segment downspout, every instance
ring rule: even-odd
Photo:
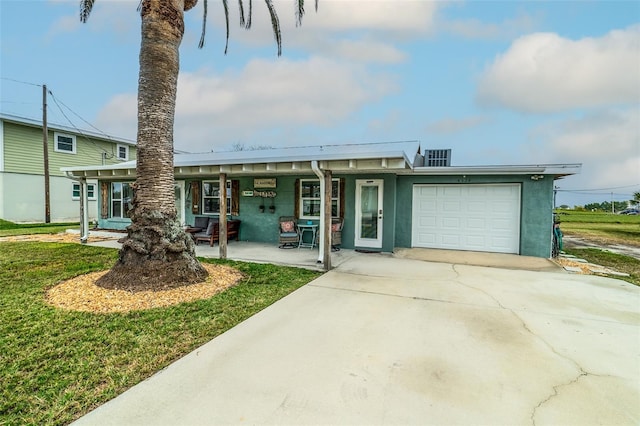
[[[320,181],[321,207],[320,214],[320,222],[318,231],[320,235],[318,245],[319,243],[319,254],[318,258],[317,263],[323,263],[324,257],[324,203],[326,202],[324,194],[325,192],[325,176],[323,171],[319,167],[317,160],[311,160],[311,167],[313,171],[318,177]]]
[[[65,172],[67,178],[77,182],[80,184],[80,240],[82,244],[87,243],[88,239],[88,231],[89,227],[88,222],[88,203],[86,185],[86,178],[76,178],[68,171]]]

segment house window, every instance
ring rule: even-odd
[[[132,208],[133,191],[129,183],[113,182],[111,185],[111,217],[116,218],[128,218],[130,215],[130,211]]]
[[[81,188],[79,183],[73,183],[72,192],[72,199],[75,200],[79,200],[81,195]],[[87,196],[88,200],[96,200],[95,192],[96,184],[87,184]]]
[[[129,152],[129,147],[125,145],[118,144],[117,147],[117,158],[124,161],[128,160]]]
[[[299,210],[301,219],[319,219],[322,207],[321,202],[320,180],[306,180],[302,179],[300,182],[300,187]],[[340,207],[340,186],[339,179],[333,179],[332,182],[331,198],[332,208],[332,217],[339,217]]]
[[[76,137],[73,135],[65,134],[54,132],[54,151],[57,152],[67,153],[74,154],[76,153]]]
[[[202,208],[203,208],[202,212],[205,214],[220,214],[220,198],[219,181],[203,181]],[[231,214],[232,196],[231,181],[227,181],[227,214]]]

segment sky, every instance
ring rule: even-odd
[[[237,2],[230,1],[230,38],[226,56],[224,13],[220,0],[209,0],[205,48],[198,49],[203,17],[203,0],[185,15],[185,33],[180,49],[180,68],[173,144],[178,151],[203,152],[270,147],[419,140],[423,149],[452,148],[452,166],[581,163],[582,173],[556,181],[558,205],[582,205],[592,202],[629,200],[640,188],[640,1],[522,1],[320,0],[317,13],[312,0],[307,2],[302,26],[295,26],[294,0],[274,0],[282,29],[283,53],[279,58],[264,2],[254,0],[251,30],[240,28]],[[42,118],[42,84],[48,85],[48,121],[135,140],[140,19],[137,0],[97,0],[87,24],[80,23],[78,0],[0,0],[0,112],[31,118]]]

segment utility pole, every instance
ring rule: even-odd
[[[45,223],[50,223],[51,220],[50,215],[50,198],[49,167],[48,144],[47,112],[47,89],[46,85],[43,85],[43,144],[44,166],[45,201]]]
[[[615,214],[615,208],[614,203],[613,192],[611,192],[611,199],[612,213]]]

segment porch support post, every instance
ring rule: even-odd
[[[220,173],[219,177],[220,193],[220,203],[219,226],[219,256],[222,260],[227,258],[227,186],[227,177],[226,173]]]
[[[80,202],[81,225],[80,229],[81,233],[81,243],[85,244],[88,240],[89,233],[88,200],[88,187],[86,179],[79,179],[80,187],[80,191],[81,195]]]
[[[324,270],[329,271],[331,268],[331,233],[332,211],[332,170],[324,170],[324,178],[325,182],[324,187],[323,205],[324,213],[323,222],[321,225],[321,231],[325,237],[321,239],[323,246],[323,258]]]

